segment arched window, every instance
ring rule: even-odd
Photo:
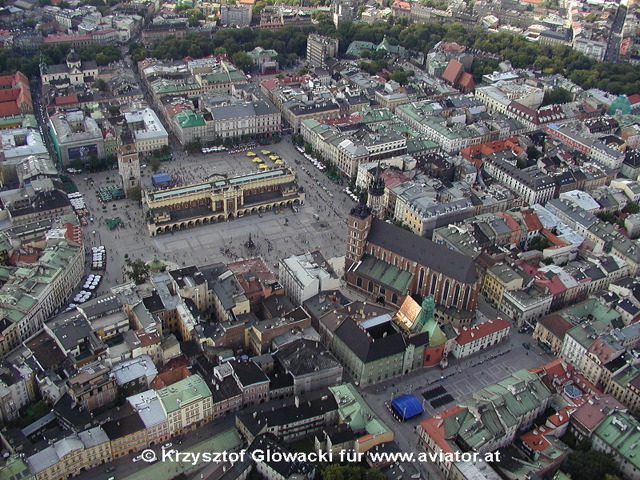
[[[357,277],[356,282],[357,287],[362,287],[362,279],[359,277]]]
[[[450,285],[449,280],[446,280],[444,286],[444,288],[442,296],[442,303],[446,304],[449,292],[449,287]]]
[[[417,291],[419,293],[422,291],[423,287],[425,272],[424,273],[424,268],[420,268],[418,284]]]
[[[470,288],[468,285],[465,289],[464,297],[463,302],[462,308],[465,309],[467,309],[470,295]]]
[[[380,296],[384,296],[386,293],[386,291],[384,287],[381,287],[380,286],[379,291]]]
[[[460,285],[456,285],[454,289],[454,293],[452,305],[455,306],[457,306],[459,298],[460,292]]]
[[[368,282],[367,291],[372,293],[373,291],[373,282],[371,281]]]
[[[430,290],[430,295],[433,296],[435,295],[437,284],[437,274],[433,274],[432,276]]]
[[[395,292],[394,294],[393,292],[391,300],[392,303],[397,305],[398,301],[398,296]]]

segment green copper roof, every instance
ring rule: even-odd
[[[189,403],[199,398],[211,397],[212,393],[202,378],[196,374],[157,391],[159,397],[167,414],[180,409],[182,405]]]
[[[175,114],[174,119],[180,126],[181,128],[185,128],[201,126],[205,126],[205,121],[203,116],[190,110],[185,110]]]

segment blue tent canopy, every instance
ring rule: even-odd
[[[156,185],[167,183],[170,183],[171,179],[171,178],[168,174],[164,173],[162,173],[158,174],[152,175],[152,182],[155,186]]]
[[[400,419],[404,421],[420,414],[424,412],[421,402],[413,395],[407,394],[396,398],[391,402],[391,406]]]

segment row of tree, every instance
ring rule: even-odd
[[[478,81],[483,74],[490,73],[497,68],[498,59],[509,60],[516,69],[533,67],[547,74],[560,73],[584,88],[600,88],[616,94],[623,93],[629,95],[640,91],[640,69],[626,62],[615,64],[598,62],[567,46],[550,46],[530,42],[522,37],[503,32],[495,34],[478,27],[470,27],[453,23],[416,23],[407,25],[406,19],[392,19],[388,22],[378,22],[374,24],[343,22],[336,28],[326,15],[317,12],[313,15],[319,23],[311,26],[301,27],[287,27],[275,30],[253,29],[219,29],[210,37],[189,35],[182,39],[167,38],[150,50],[136,44],[130,49],[134,60],[150,57],[176,59],[188,56],[196,57],[224,53],[233,54],[249,51],[258,46],[276,50],[279,54],[277,60],[284,65],[293,64],[296,58],[306,55],[306,40],[309,33],[315,32],[337,38],[340,43],[340,52],[344,53],[351,42],[355,40],[379,43],[386,37],[389,42],[417,52],[427,53],[440,40],[454,42],[495,55],[495,59],[474,62],[473,73]],[[369,71],[379,67],[378,71],[386,66],[380,59],[375,58],[362,65]]]
[[[453,42],[495,55],[493,59],[473,62],[472,72],[478,81],[483,74],[490,73],[497,68],[498,59],[508,60],[517,68],[533,67],[547,74],[560,73],[585,89],[596,87],[617,94],[632,94],[640,91],[640,69],[626,62],[615,64],[595,61],[567,46],[550,46],[530,42],[519,36],[506,33],[492,33],[481,28],[452,23],[415,23],[408,25],[406,17],[372,24],[341,22],[337,28],[324,13],[314,12],[317,24],[301,27],[290,26],[274,30],[243,28],[218,29],[210,36],[192,34],[180,39],[168,37],[149,49],[140,44],[132,44],[129,51],[134,62],[150,57],[176,60],[187,56],[197,58],[213,54],[229,54],[245,71],[253,67],[246,53],[258,46],[278,52],[276,60],[282,65],[293,65],[299,57],[305,56],[307,37],[312,31],[339,39],[340,53],[344,53],[352,41],[357,40],[378,44],[386,37],[389,42],[417,52],[426,53],[441,40]],[[27,58],[5,49],[0,50],[0,72],[5,75],[19,70],[30,76],[37,75],[41,56],[47,64],[62,63],[70,47],[66,45],[46,46]],[[95,59],[99,66],[122,58],[117,47],[91,44],[78,50],[84,60]],[[363,65],[369,71],[382,70],[387,64],[374,56]],[[194,23],[202,17],[194,14]]]

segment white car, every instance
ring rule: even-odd
[[[174,445],[170,442],[165,444],[162,446],[162,449],[165,449],[170,448]]]
[[[142,455],[140,455],[138,456],[133,458],[132,460],[133,462],[137,462],[142,460]]]

